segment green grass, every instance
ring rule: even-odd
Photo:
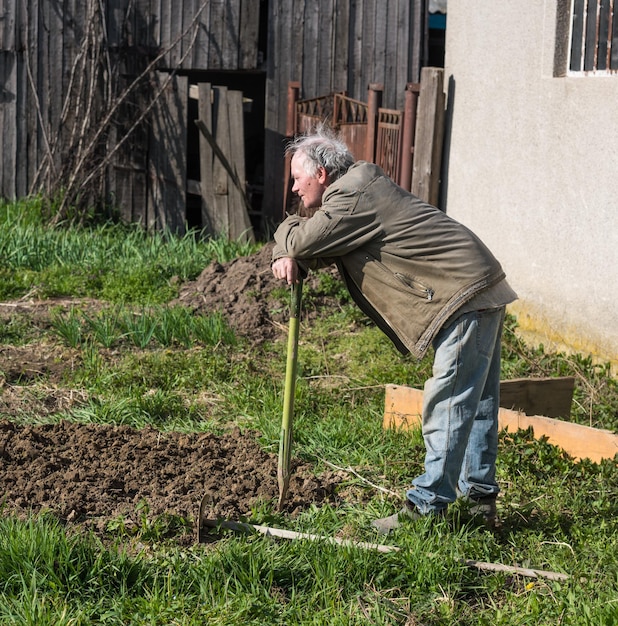
[[[178,306],[171,307],[161,306],[139,308],[116,305],[90,314],[77,308],[71,308],[68,312],[54,311],[51,320],[53,330],[60,341],[70,348],[78,348],[92,344],[108,348],[121,344],[131,344],[142,349],[155,345],[161,347],[183,346],[187,348],[197,343],[211,346],[222,342],[232,345],[236,344],[236,337],[221,313],[217,312],[206,315],[193,314],[188,309]]]
[[[91,535],[75,535],[48,514],[21,520],[0,516],[0,623],[36,625],[137,624],[434,625],[612,625],[618,623],[618,469],[615,461],[576,462],[546,441],[534,441],[530,432],[501,435],[498,478],[504,492],[499,506],[505,525],[493,533],[467,520],[463,506],[456,504],[449,519],[433,524],[424,521],[382,541],[402,548],[394,554],[308,541],[283,541],[228,532],[218,542],[182,547],[173,540],[188,522],[172,516],[149,517],[147,502],[139,505],[137,526],[121,518],[109,521],[106,545]],[[107,225],[80,229],[46,228],[36,201],[0,206],[0,253],[5,261],[0,272],[0,300],[31,294],[98,297],[108,305],[93,314],[81,308],[52,312],[48,325],[13,314],[0,329],[2,345],[50,344],[76,351],[80,357],[66,374],[65,387],[82,391],[89,400],[77,409],[45,417],[45,422],[63,419],[188,431],[225,428],[233,423],[259,431],[262,445],[275,453],[278,448],[286,348],[284,341],[255,346],[233,335],[219,315],[199,317],[167,304],[177,291],[174,275],[185,281],[196,276],[211,259],[249,251],[223,242],[201,242],[195,237],[148,236],[134,228]],[[337,466],[347,471],[340,503],[305,509],[294,518],[281,514],[268,501],[254,508],[252,522],[328,536],[375,542],[369,520],[395,511],[399,500],[387,492],[402,494],[424,463],[420,433],[383,430],[384,383],[397,383],[420,387],[430,373],[431,361],[401,358],[381,333],[353,309],[337,281],[323,278],[320,290],[341,297],[341,306],[312,323],[301,323],[295,426],[294,454],[314,464],[316,473]],[[504,344],[503,377],[572,375],[577,378],[572,420],[618,430],[618,386],[607,366],[595,364],[587,356],[556,354],[528,346],[518,338],[515,318],[508,318]],[[464,558],[569,573],[567,581],[528,578],[504,572],[483,572],[465,565]],[[204,393],[214,400],[207,419],[199,406]],[[30,424],[42,421],[41,416],[27,412],[19,419]],[[317,293],[307,290],[305,302],[311,307]],[[281,308],[287,307],[287,291],[280,290]]]
[[[39,198],[34,198],[26,202],[14,203],[0,203],[0,257],[3,261],[0,271],[0,300],[18,298],[28,294],[35,294],[40,297],[74,296],[79,297],[99,297],[112,302],[126,302],[147,304],[167,302],[177,294],[178,284],[195,278],[208,263],[215,259],[223,263],[240,254],[247,254],[256,250],[258,246],[248,243],[231,242],[224,239],[201,241],[193,231],[182,237],[175,237],[167,233],[148,234],[138,226],[106,223],[98,226],[83,228],[47,227],[42,216],[43,201]]]

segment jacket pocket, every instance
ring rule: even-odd
[[[416,295],[428,301],[432,301],[434,294],[434,290],[428,287],[416,279],[401,273],[396,272],[394,275],[405,286]]]

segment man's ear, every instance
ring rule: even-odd
[[[317,179],[319,183],[323,185],[327,183],[328,179],[328,175],[324,167],[320,166],[318,168],[318,172]]]

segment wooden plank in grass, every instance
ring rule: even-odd
[[[560,418],[568,420],[570,416],[575,381],[573,377],[561,377],[557,378],[523,378],[500,381],[500,407],[517,410],[529,415],[541,415],[552,418]]]
[[[548,442],[561,448],[576,460],[587,458],[594,462],[614,458],[618,451],[618,436],[610,431],[595,428],[538,415],[530,416],[518,411],[502,408],[499,411],[499,428],[508,432],[531,428],[535,438],[546,437]],[[383,428],[397,428],[405,430],[419,427],[422,419],[423,391],[414,388],[395,385],[385,385],[385,406],[383,422]]]

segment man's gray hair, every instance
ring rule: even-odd
[[[296,137],[287,144],[286,155],[302,154],[306,157],[303,161],[304,170],[311,176],[317,175],[319,167],[323,167],[327,174],[329,184],[341,177],[355,161],[346,144],[332,129],[324,124],[320,124],[314,129]]]

